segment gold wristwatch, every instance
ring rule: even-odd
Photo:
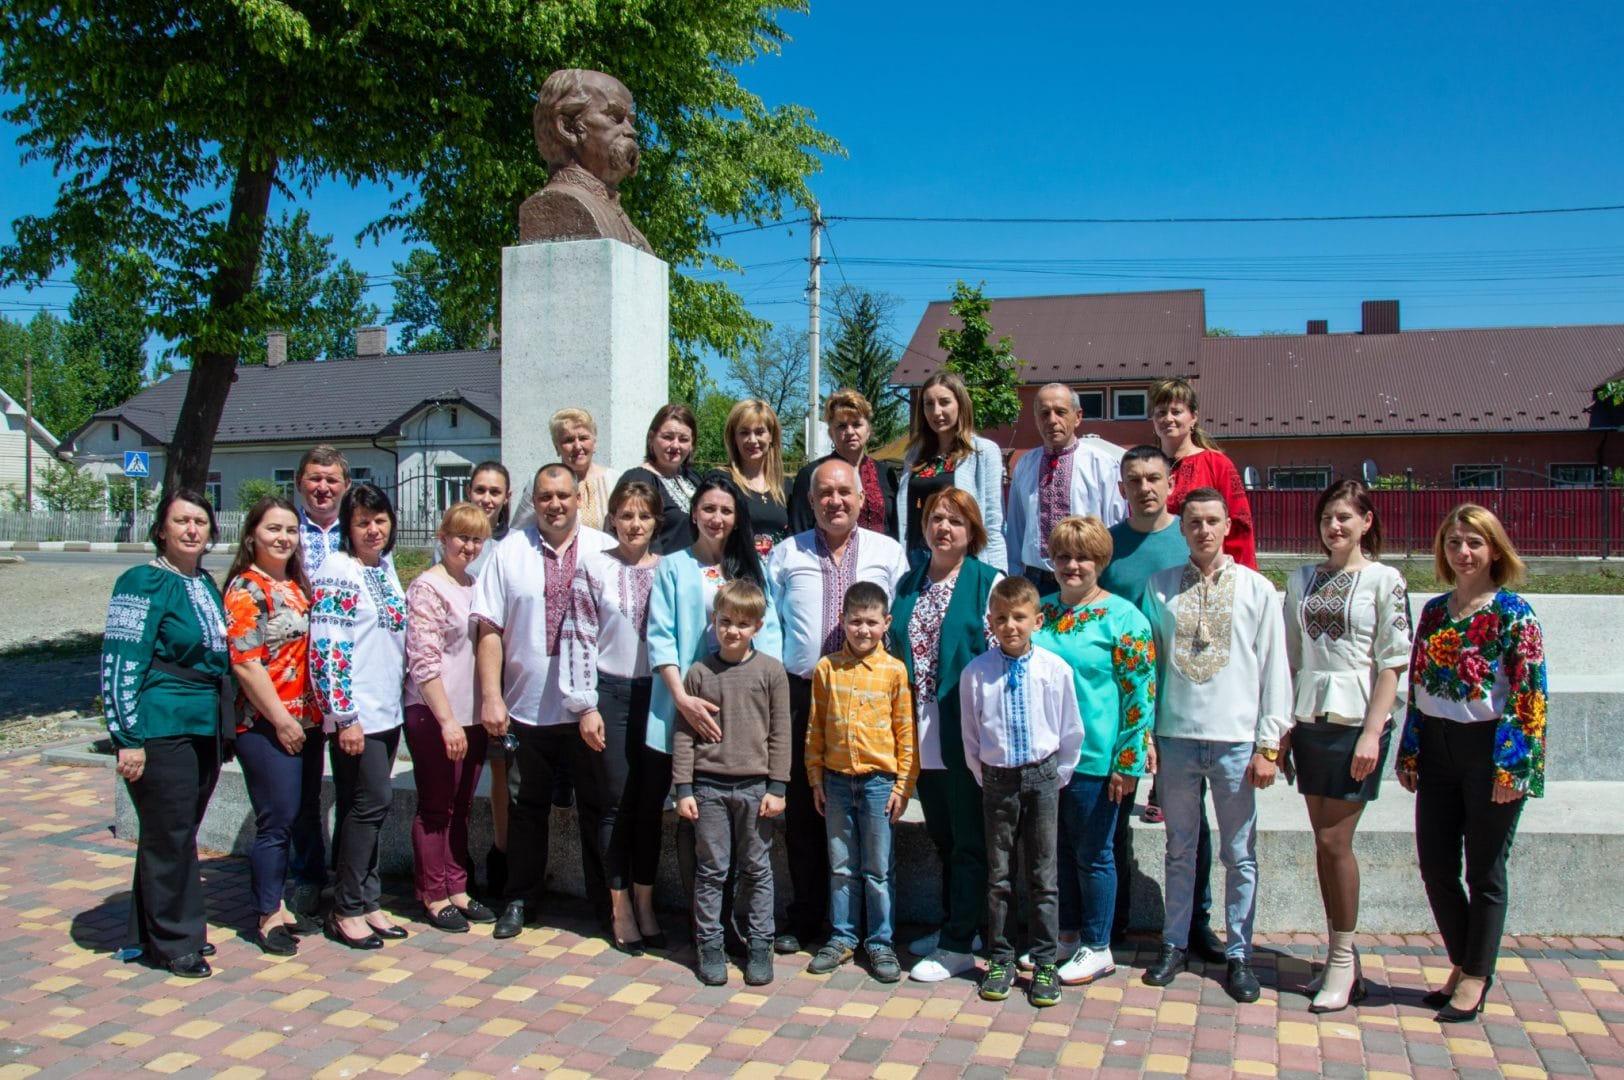
[[[1278,747],[1272,747],[1259,745],[1255,747],[1255,753],[1271,763],[1277,762],[1280,754]]]

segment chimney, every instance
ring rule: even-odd
[[[1310,335],[1324,335],[1328,334],[1328,321],[1321,319],[1307,321],[1306,333]]]
[[[285,331],[274,330],[267,333],[267,348],[266,367],[278,367],[287,361],[287,344],[288,336]]]
[[[364,326],[357,329],[356,334],[356,357],[380,356],[385,354],[387,345],[387,332],[385,328],[380,326]]]
[[[1366,334],[1395,334],[1400,332],[1399,313],[1399,302],[1395,300],[1372,300],[1362,302],[1362,324],[1361,333]]]

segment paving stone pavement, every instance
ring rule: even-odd
[[[1030,1077],[1054,1075],[1230,1077],[1624,1077],[1624,939],[1507,938],[1495,989],[1482,1022],[1441,1029],[1418,998],[1447,973],[1438,940],[1431,936],[1372,936],[1360,942],[1372,996],[1360,1007],[1317,1020],[1305,1010],[1311,936],[1270,936],[1258,941],[1263,1000],[1238,1007],[1221,990],[1221,971],[1192,971],[1160,991],[1138,982],[1155,942],[1118,954],[1119,972],[1091,988],[1068,988],[1061,1006],[1039,1011],[1017,996],[1002,1004],[981,1002],[970,980],[885,987],[851,966],[824,978],[804,974],[805,957],[779,958],[772,986],[746,989],[737,968],[725,988],[700,987],[688,968],[691,952],[629,959],[592,936],[580,906],[563,901],[548,925],[498,943],[484,926],[467,935],[444,936],[423,926],[407,883],[395,882],[384,903],[413,935],[368,955],[309,938],[296,958],[266,958],[242,936],[249,923],[247,861],[222,855],[204,860],[216,975],[194,982],[117,961],[134,850],[109,835],[114,777],[106,770],[47,767],[32,755],[0,764],[0,1079],[159,1073],[185,1076],[652,1077],[683,1073],[746,1077]]]

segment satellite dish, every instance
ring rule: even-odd
[[[1362,464],[1361,469],[1362,479],[1366,485],[1370,485],[1374,484],[1379,475],[1377,466],[1373,459],[1365,459]]]
[[[1248,465],[1243,469],[1243,482],[1246,489],[1250,490],[1255,489],[1259,486],[1260,480],[1260,475],[1256,467]]]

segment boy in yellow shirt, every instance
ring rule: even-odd
[[[842,614],[845,646],[820,660],[812,677],[812,700],[805,756],[808,780],[817,810],[825,816],[830,860],[832,937],[809,962],[809,973],[828,974],[853,958],[858,941],[858,922],[866,901],[868,935],[863,939],[874,977],[881,982],[896,983],[902,974],[893,946],[892,828],[911,798],[919,771],[914,742],[913,711],[906,666],[886,651],[883,642],[891,623],[888,594],[874,583],[857,582],[844,594]]]

